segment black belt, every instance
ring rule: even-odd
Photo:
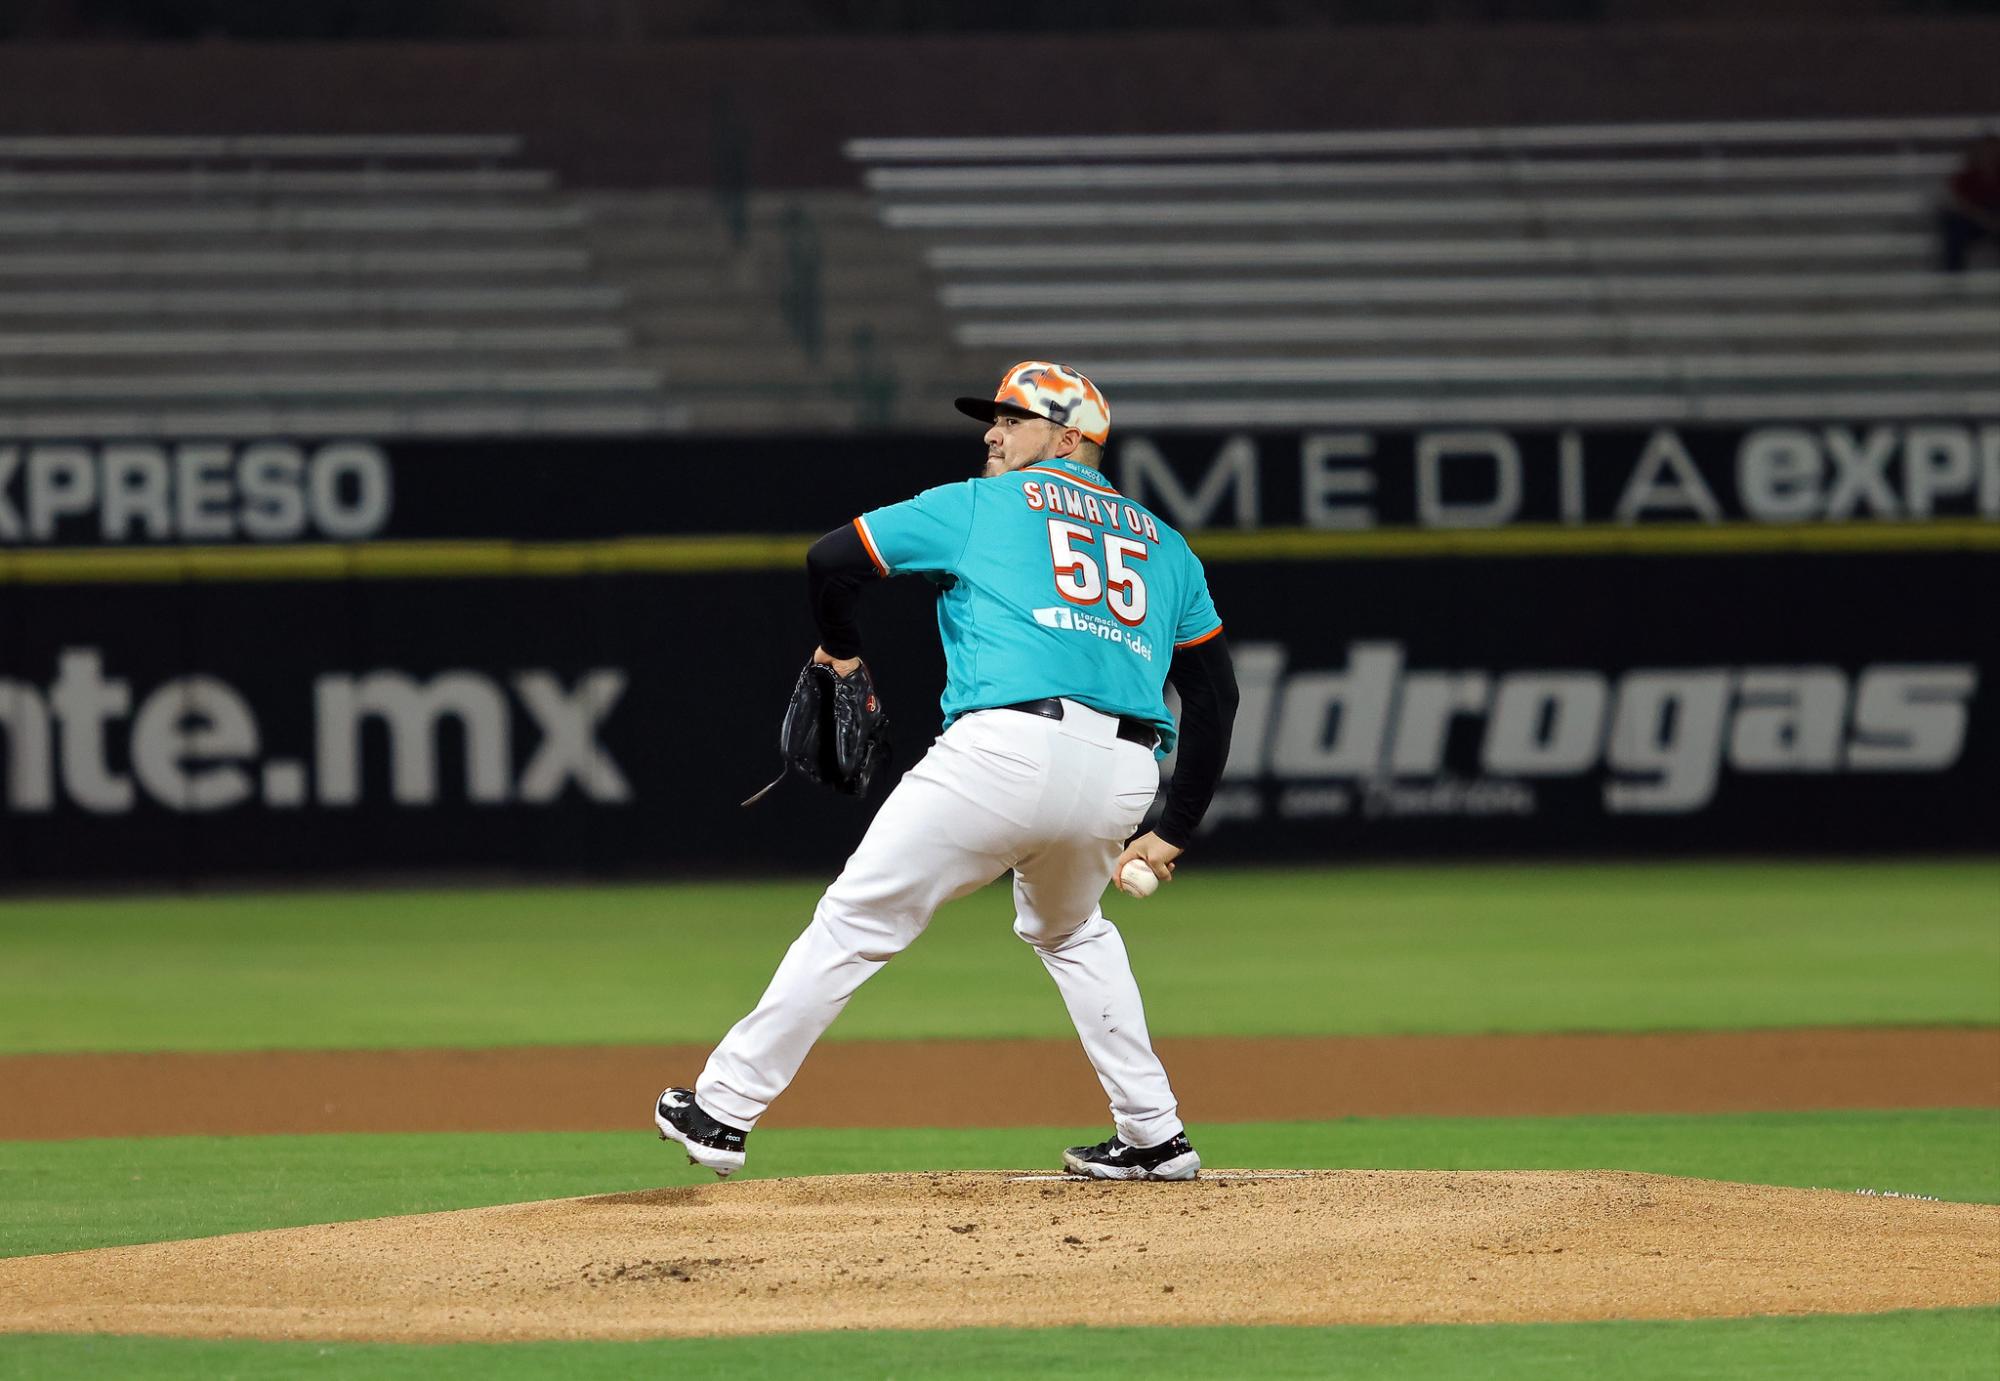
[[[1157,731],[1150,723],[1134,718],[1120,716],[1118,720],[1117,738],[1152,749],[1158,742]],[[1059,721],[1064,718],[1064,704],[1059,698],[1047,698],[994,707],[1036,715]]]

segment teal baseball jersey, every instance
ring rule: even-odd
[[[1160,731],[1159,753],[1171,751],[1176,731],[1162,694],[1173,649],[1203,642],[1222,631],[1202,567],[1181,535],[1143,506],[1119,494],[1099,471],[1070,460],[1048,460],[1007,474],[937,487],[904,502],[869,511],[854,523],[882,575],[924,574],[939,583],[938,619],[948,673],[942,704],[946,725],[970,711],[1049,697],[1067,697],[1101,712],[1144,720]]]

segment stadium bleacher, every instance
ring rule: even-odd
[[[2000,409],[2000,269],[1935,272],[1932,217],[1938,187],[1981,120],[1931,118],[1455,130],[852,141],[866,191],[750,192],[733,218],[706,189],[565,189],[509,135],[0,138],[0,438],[340,431],[389,435],[948,426],[938,403],[1012,359],[1060,353],[1100,379],[1128,425],[1396,424],[1519,419],[1640,422],[1829,415],[1964,415]]]
[[[1517,418],[1642,422],[1751,417],[1989,413],[2000,407],[2000,270],[1934,273],[1931,221],[1941,183],[1986,119],[1930,118],[1588,126],[1510,129],[851,141],[883,225],[919,242],[956,345],[1011,356],[1063,352],[1119,399],[1121,420],[1138,425],[1383,424]]]
[[[589,213],[544,169],[510,166],[522,143],[510,135],[263,136],[259,137],[0,138],[0,437],[233,435],[341,431],[380,435],[670,429],[686,422],[626,321],[627,293],[600,273],[589,243]]]

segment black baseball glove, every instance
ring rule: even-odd
[[[778,778],[743,803],[747,806],[760,799],[794,770],[837,791],[856,796],[864,795],[872,779],[890,758],[889,720],[865,663],[843,678],[826,664],[809,661],[799,674],[781,724],[779,747],[785,765]]]

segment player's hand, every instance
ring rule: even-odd
[[[845,677],[853,673],[861,664],[862,658],[838,659],[833,657],[822,647],[817,647],[814,652],[811,660],[815,663],[829,666],[840,676]]]
[[[1121,890],[1126,890],[1120,876],[1127,863],[1135,859],[1141,860],[1163,882],[1171,881],[1174,875],[1175,861],[1184,851],[1180,848],[1168,843],[1150,831],[1131,841],[1117,859],[1112,870],[1112,876]]]

